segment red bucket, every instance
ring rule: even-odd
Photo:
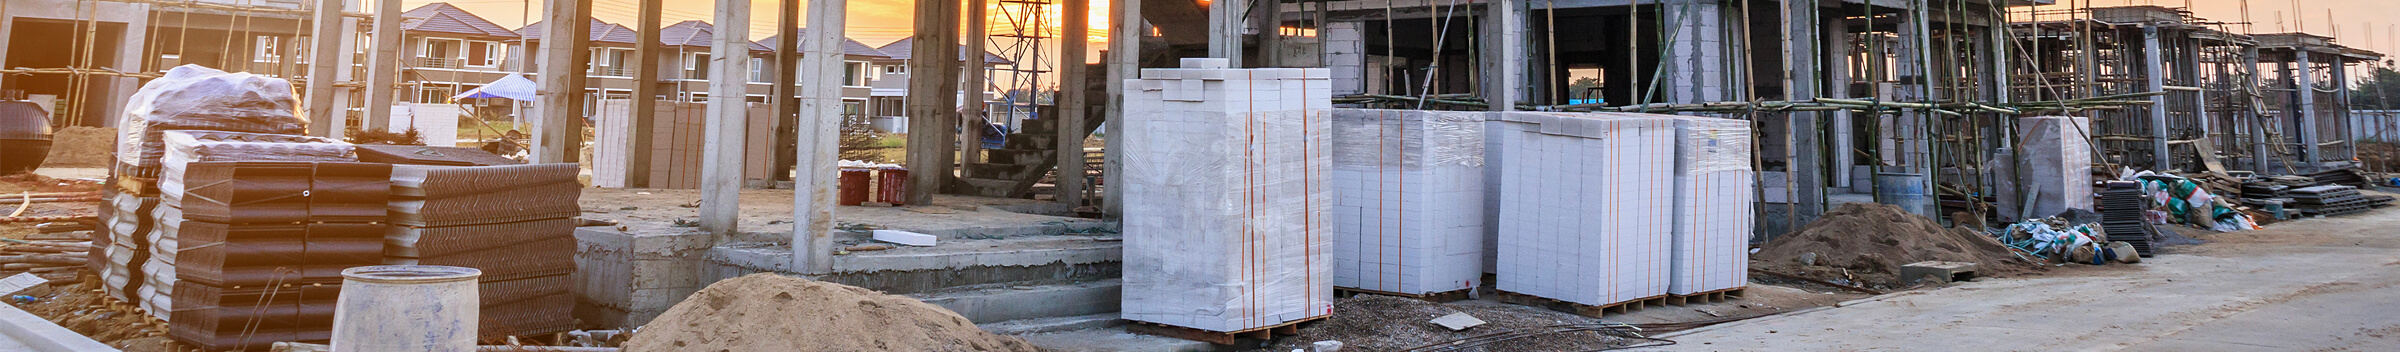
[[[906,203],[906,185],[909,171],[902,167],[893,166],[878,169],[877,190],[877,201],[897,205]]]
[[[867,201],[870,193],[869,187],[870,175],[870,170],[864,169],[852,169],[846,168],[839,171],[839,179],[837,204],[845,206],[858,206]]]

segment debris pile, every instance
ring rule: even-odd
[[[1317,341],[1340,341],[1344,350],[1375,351],[1399,351],[1491,334],[1535,330],[1565,324],[1592,323],[1590,319],[1518,306],[1447,304],[1390,296],[1362,294],[1336,301],[1332,316],[1324,321],[1302,327],[1299,334],[1278,340],[1268,351],[1285,351],[1310,348]],[[1623,339],[1596,332],[1561,332],[1538,338],[1529,338],[1491,343],[1481,346],[1481,351],[1575,351],[1600,350],[1642,342]],[[1438,318],[1457,313],[1463,313],[1484,321],[1482,325],[1455,331],[1433,322]]]
[[[626,346],[626,351],[1039,351],[1037,347],[1017,338],[987,333],[956,313],[904,296],[889,295],[857,287],[764,273],[717,281],[680,302],[635,333]]]
[[[1774,272],[1851,285],[1886,288],[1899,286],[1898,271],[1901,265],[1924,261],[1966,262],[1979,264],[1983,276],[1994,277],[2041,270],[1992,237],[1962,228],[1944,228],[1932,219],[1910,213],[1893,205],[1869,203],[1842,204],[1794,233],[1776,238],[1766,244],[1753,257],[1755,267]]]

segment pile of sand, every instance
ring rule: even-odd
[[[753,274],[714,283],[682,301],[638,331],[626,345],[626,351],[1040,351],[1021,339],[987,333],[958,314],[911,298],[884,294],[861,288],[773,274]]]
[[[1980,276],[2003,276],[2041,270],[2040,266],[2024,261],[1993,237],[1964,229],[1946,228],[1929,218],[1909,213],[1896,206],[1871,203],[1852,203],[1842,205],[1794,233],[1779,237],[1767,243],[1753,258],[1753,266],[1771,271],[1863,286],[1886,288],[1898,286],[1897,273],[1901,265],[1930,260],[1978,263]],[[1805,257],[1813,257],[1813,263],[1806,263]]]
[[[117,130],[113,128],[77,126],[54,130],[51,149],[43,167],[108,167],[112,163]]]

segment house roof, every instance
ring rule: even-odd
[[[850,38],[845,38],[842,48],[845,55],[854,56],[863,56],[877,58],[888,58],[892,55],[881,51]],[[777,48],[779,36],[771,36],[758,42],[771,51]],[[804,35],[799,41],[799,43],[805,44],[807,39]],[[804,33],[807,29],[803,28],[799,30]]]
[[[876,49],[884,53],[892,59],[906,60],[911,58],[913,47],[913,37],[901,39],[885,45]],[[986,64],[1011,64],[1014,62],[998,55],[986,52],[984,58]],[[968,49],[962,45],[957,49],[961,56],[965,55]]]
[[[401,25],[403,31],[443,33],[502,38],[520,38],[519,34],[455,6],[446,3],[436,2],[407,11],[402,14],[403,19]]]
[[[589,37],[592,43],[609,43],[629,45],[634,44],[637,39],[634,31],[624,26],[608,23],[595,19],[591,19]],[[516,30],[524,40],[541,40],[543,36],[544,22],[537,22],[523,27]]]
[[[695,20],[688,20],[670,25],[660,29],[661,44],[670,47],[695,47],[704,48],[713,47],[713,25],[706,22]],[[754,41],[749,43],[749,51],[773,51],[768,47]]]

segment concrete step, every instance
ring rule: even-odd
[[[1203,342],[1151,335],[1129,333],[1118,327],[1026,334],[1016,336],[1048,351],[1069,352],[1199,352],[1238,351],[1243,349],[1236,346],[1221,346]]]
[[[978,324],[984,331],[1005,335],[1017,335],[1093,329],[1116,328],[1124,325],[1126,321],[1117,313],[1108,313],[1074,316],[1024,319]]]
[[[832,274],[812,275],[813,279],[850,285],[895,294],[940,293],[1001,287],[1055,285],[1115,279],[1119,277],[1122,258],[1122,241],[1116,236],[1042,235],[995,239],[944,239],[933,247],[902,247],[879,251],[854,252],[833,257]],[[721,245],[710,249],[701,265],[707,282],[759,272],[794,273],[790,247],[771,243]]]
[[[953,185],[956,194],[987,197],[1014,198],[1022,194],[1017,194],[1016,190],[1020,185],[1020,181],[1014,180],[963,177],[956,179],[960,182]]]
[[[1047,285],[1021,285],[968,287],[942,291],[906,295],[950,310],[978,324],[1036,319],[1059,318],[1115,313],[1119,311],[1121,284],[1116,278],[1081,282]]]

